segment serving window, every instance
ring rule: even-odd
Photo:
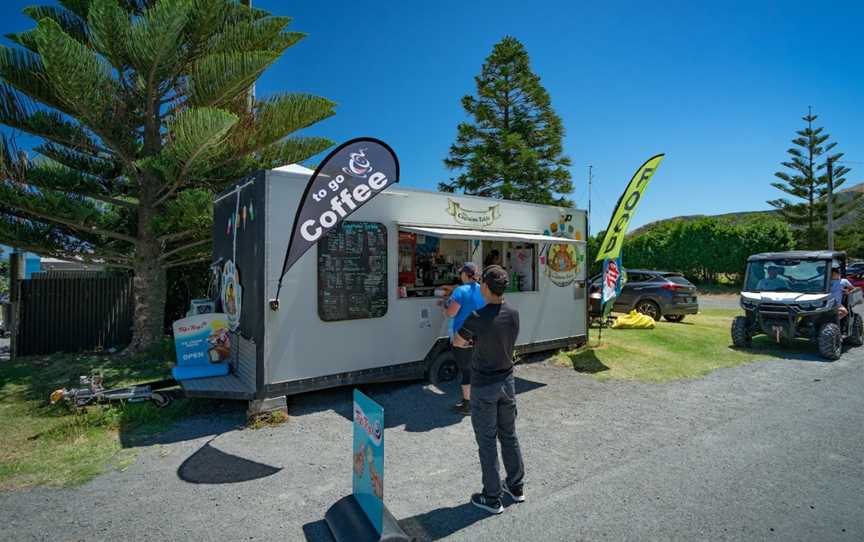
[[[482,244],[483,248],[483,267],[490,265],[499,265],[506,270],[510,278],[507,292],[518,292],[537,291],[537,274],[538,252],[541,246],[536,243],[508,241],[492,241],[484,240]]]
[[[433,297],[447,287],[460,285],[460,271],[463,263],[472,261],[481,268],[494,264],[501,265],[511,277],[508,292],[537,291],[537,275],[538,255],[540,247],[537,243],[501,240],[453,238],[400,230],[399,235],[398,297]]]
[[[399,231],[399,262],[398,275],[399,297],[434,297],[436,289],[460,284],[459,273],[463,264],[472,259],[473,244],[471,240],[442,238],[435,236]]]

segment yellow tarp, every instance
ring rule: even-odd
[[[652,317],[639,313],[635,310],[633,310],[625,316],[619,317],[611,327],[615,329],[653,329],[655,326],[655,322]]]

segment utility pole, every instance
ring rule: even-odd
[[[591,208],[592,198],[591,200],[592,188],[592,182],[593,178],[592,173],[593,166],[589,164],[588,169],[588,220],[589,222],[586,226],[586,236],[590,236],[590,226]]]
[[[254,104],[255,100],[256,86],[254,81],[248,90],[247,99],[247,106],[251,114]],[[252,8],[252,0],[241,0],[241,3],[251,10]]]
[[[828,248],[828,250],[833,251],[834,249],[834,231],[833,208],[833,164],[832,157],[827,157],[827,177],[828,183],[827,216]]]
[[[588,165],[588,211],[586,221],[586,260],[585,265],[589,270],[592,255],[587,252],[587,245],[590,238],[590,226],[592,202],[593,165]],[[586,327],[589,332],[589,344],[590,342],[590,331],[591,319],[590,315],[591,297],[591,292],[590,273],[586,268],[586,274],[589,280],[586,285],[586,311],[588,314],[586,318]],[[598,336],[598,344],[602,339],[603,320],[602,315],[603,311],[602,300],[602,278],[600,287],[601,289],[600,318]]]

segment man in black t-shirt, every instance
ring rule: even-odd
[[[503,294],[509,282],[507,273],[499,266],[493,265],[485,268],[482,279],[481,291],[487,305],[471,314],[458,332],[464,339],[474,341],[474,355],[471,374],[471,420],[478,446],[482,473],[483,492],[471,496],[471,501],[475,506],[496,514],[503,512],[501,497],[502,489],[516,502],[523,502],[525,498],[523,490],[524,465],[515,428],[515,422],[517,413],[513,372],[513,355],[515,343],[519,332],[519,313],[504,303]],[[503,486],[499,476],[497,441],[501,442],[501,454],[507,476]]]

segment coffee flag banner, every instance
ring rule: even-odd
[[[377,139],[365,137],[351,140],[340,145],[323,160],[311,177],[300,201],[296,214],[277,289],[276,298],[270,303],[277,302],[284,275],[309,248],[351,214],[388,187],[399,181],[399,164],[396,155],[390,146]]]
[[[606,231],[600,250],[597,255],[595,261],[600,261],[609,259],[614,260],[620,258],[624,237],[630,222],[651,178],[665,155],[659,154],[648,160],[639,168],[630,181],[625,191],[619,200]]]

